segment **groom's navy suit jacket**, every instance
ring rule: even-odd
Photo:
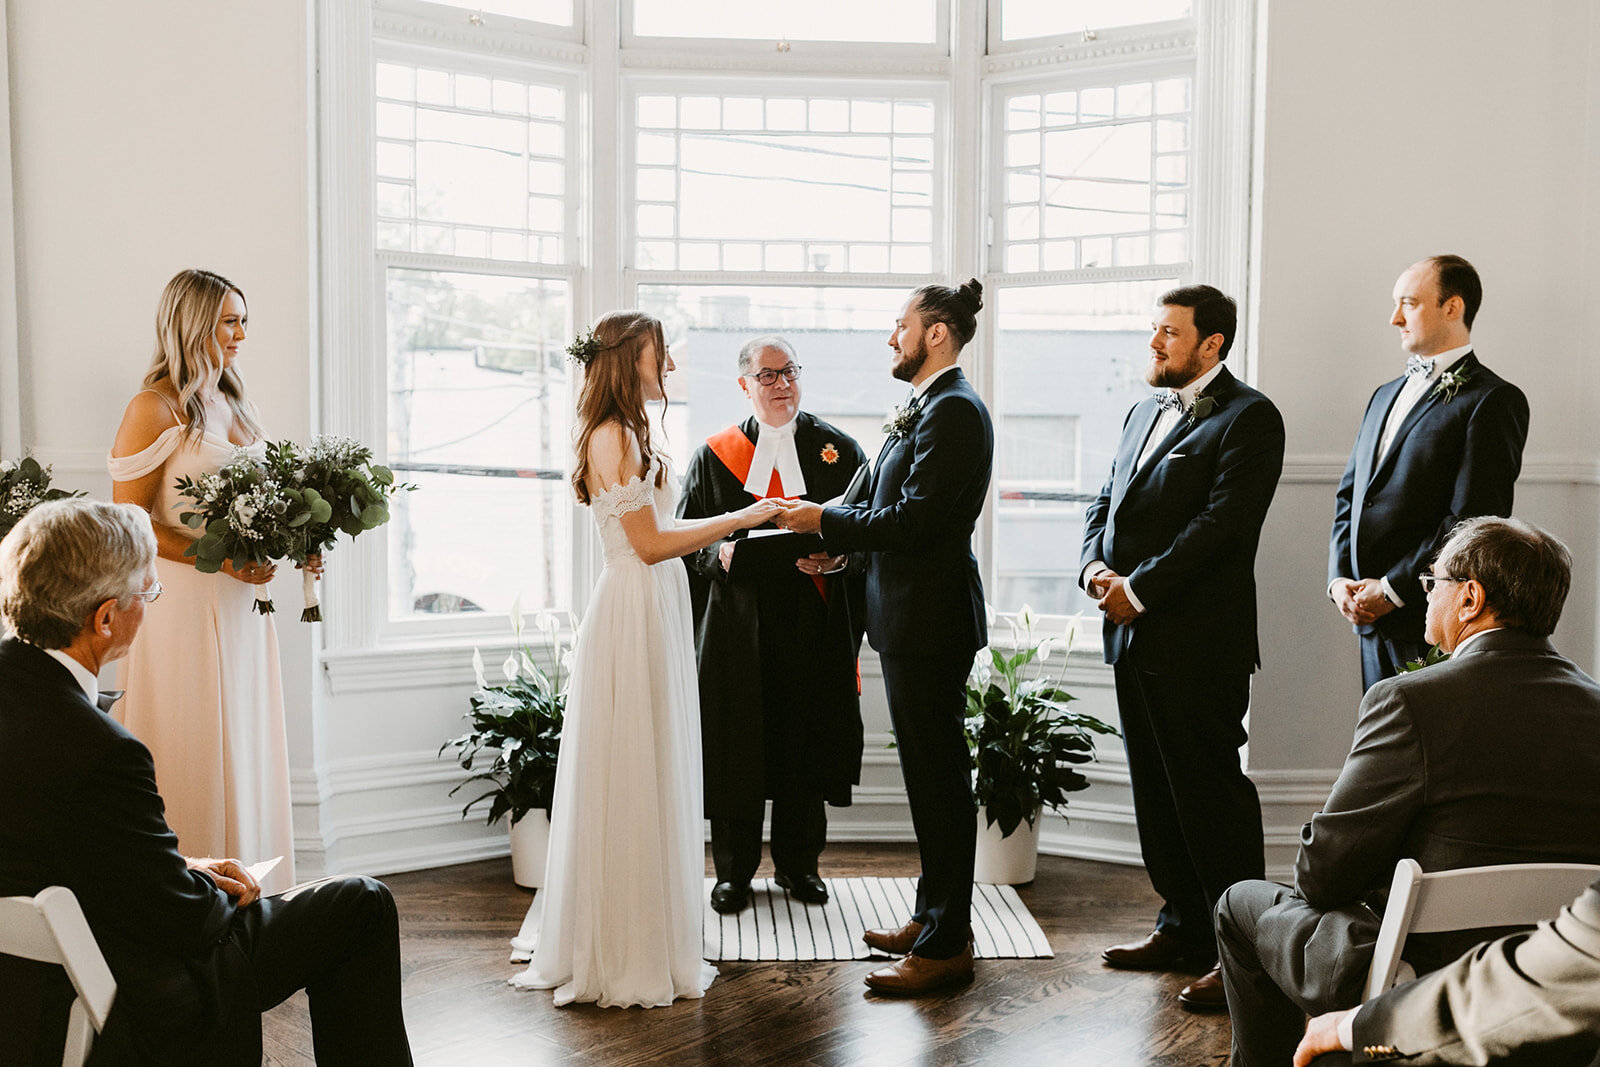
[[[874,468],[869,505],[824,509],[820,531],[830,552],[871,551],[867,572],[866,630],[870,645],[881,653],[916,655],[947,653],[970,656],[987,643],[984,600],[978,564],[971,547],[971,536],[986,499],[994,451],[993,431],[988,411],[958,368],[930,383],[914,426],[906,436],[888,438]]]
[[[1449,400],[1431,388],[1406,415],[1381,463],[1376,453],[1387,416],[1406,380],[1403,376],[1380,386],[1369,400],[1357,438],[1338,489],[1330,542],[1328,579],[1386,578],[1405,606],[1359,629],[1413,642],[1421,642],[1426,601],[1417,575],[1433,561],[1452,528],[1463,519],[1483,515],[1509,516],[1529,425],[1529,405],[1521,390],[1492,372],[1469,351],[1454,368],[1468,379]]]
[[[1129,412],[1109,477],[1096,501],[1087,509],[1080,569],[1099,559],[1127,579],[1146,611],[1129,625],[1104,624],[1105,661],[1122,662],[1158,673],[1197,674],[1220,669],[1250,673],[1259,663],[1254,563],[1261,527],[1281,473],[1285,443],[1283,419],[1268,397],[1240,382],[1224,367],[1202,393],[1216,400],[1215,409],[1193,422],[1181,417],[1143,466],[1133,469],[1161,412],[1156,396],[1140,402]]]

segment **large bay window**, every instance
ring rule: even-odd
[[[364,329],[345,301],[372,301],[367,351],[326,352],[341,430],[384,443],[388,460],[421,490],[399,498],[381,562],[368,569],[369,622],[336,640],[360,646],[403,631],[495,631],[512,605],[580,608],[597,566],[586,516],[569,492],[575,376],[563,352],[574,331],[611,307],[638,306],[663,319],[676,363],[664,444],[679,466],[705,437],[749,414],[734,367],[738,347],[756,334],[783,333],[797,348],[804,408],[854,434],[871,457],[881,448],[883,416],[908,390],[889,376],[888,334],[905,296],[928,281],[984,280],[987,305],[963,363],[993,412],[998,446],[990,503],[976,543],[994,607],[1064,615],[1090,607],[1075,585],[1085,506],[1104,482],[1127,408],[1149,393],[1142,379],[1152,302],[1165,287],[1210,280],[1242,297],[1243,165],[1250,108],[1217,88],[1241,85],[1249,34],[1246,0],[820,0],[803,5],[764,0],[357,0],[370,3],[370,145],[359,202],[371,226],[353,228],[355,276],[326,283],[327,315]],[[338,378],[340,361],[372,361],[352,382]]]

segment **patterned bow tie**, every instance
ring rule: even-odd
[[[98,694],[96,702],[98,707],[102,712],[109,713],[116,702],[123,696],[125,691],[103,691]]]
[[[1421,358],[1412,354],[1407,360],[1405,374],[1409,377],[1420,374],[1426,377],[1431,377],[1435,364],[1435,358]]]
[[[1178,393],[1169,390],[1157,396],[1158,407],[1164,413],[1183,411],[1183,405]]]

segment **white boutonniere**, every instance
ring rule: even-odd
[[[907,438],[922,416],[922,404],[920,399],[914,399],[893,409],[887,416],[881,429],[891,438]]]
[[[1448,403],[1453,399],[1463,386],[1470,381],[1471,375],[1469,371],[1456,369],[1443,372],[1431,392],[1429,396],[1442,396],[1443,402]]]

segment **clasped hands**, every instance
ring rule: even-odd
[[[258,880],[236,859],[194,858],[185,857],[185,861],[189,869],[198,870],[207,875],[220,890],[235,899],[238,907],[243,908],[257,901],[262,894]]]
[[[1333,581],[1330,588],[1330,594],[1342,616],[1354,625],[1367,625],[1396,609],[1394,603],[1388,599],[1380,579],[1371,578],[1354,580],[1341,578]]]
[[[795,499],[779,498],[766,498],[746,510],[761,508],[773,523],[792,532],[813,533],[820,531],[821,505]],[[830,573],[842,568],[846,557],[820,552],[796,559],[796,566],[802,573],[815,576]],[[725,572],[730,570],[737,542],[729,541],[723,543],[719,549],[719,560]]]
[[[1087,584],[1087,591],[1097,599],[1099,609],[1116,625],[1126,625],[1137,619],[1140,613],[1133,605],[1126,592],[1126,578],[1107,568],[1095,575]]]

